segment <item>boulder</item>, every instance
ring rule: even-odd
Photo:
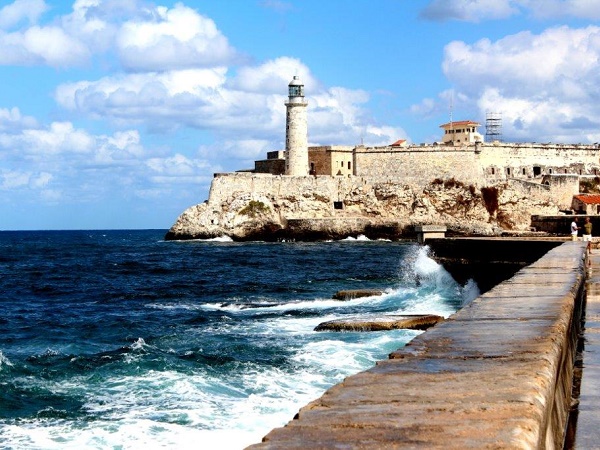
[[[324,322],[315,327],[314,331],[383,331],[397,329],[425,330],[444,320],[443,317],[436,315],[395,315],[391,316],[384,316],[372,318],[364,318],[342,319]]]
[[[374,289],[358,289],[356,290],[342,290],[335,293],[332,298],[338,300],[349,300],[357,298],[376,296],[383,295],[383,291]]]

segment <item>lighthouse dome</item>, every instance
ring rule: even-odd
[[[290,98],[297,97],[303,97],[304,95],[304,85],[300,79],[299,80],[299,76],[294,76],[292,80],[290,82],[288,86],[289,86],[289,96]]]

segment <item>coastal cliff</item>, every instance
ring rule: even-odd
[[[414,225],[432,223],[445,224],[450,235],[498,235],[506,231],[529,231],[531,215],[556,215],[564,205],[559,204],[549,187],[537,184],[533,187],[507,181],[484,187],[478,187],[453,179],[436,179],[421,185],[404,184],[397,181],[369,179],[365,177],[301,176],[296,177],[246,173],[215,174],[208,200],[187,209],[178,218],[165,237],[168,240],[205,239],[228,236],[234,240],[270,240],[293,239],[302,240],[335,239],[363,234],[370,238],[383,238],[396,239],[414,236]]]

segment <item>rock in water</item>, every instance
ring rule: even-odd
[[[313,331],[381,331],[397,329],[402,329],[425,330],[444,320],[442,316],[432,315],[395,315],[393,316],[386,316],[364,319],[365,318],[343,319],[329,321],[319,324]]]
[[[335,293],[332,298],[338,300],[349,300],[353,299],[358,298],[383,295],[383,291],[379,290],[371,289],[360,289],[356,290],[342,290]]]

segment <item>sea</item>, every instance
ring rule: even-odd
[[[0,449],[242,449],[261,440],[271,429],[285,425],[301,408],[350,375],[368,369],[422,332],[409,330],[366,332],[317,332],[313,329],[322,322],[338,319],[404,314],[436,314],[448,317],[478,295],[477,286],[471,281],[462,287],[430,257],[428,247],[411,242],[376,241],[357,236],[331,242],[234,242],[225,237],[212,240],[164,241],[165,230],[96,230],[88,231],[0,231]],[[375,288],[385,294],[339,302],[331,298],[338,290]]]

